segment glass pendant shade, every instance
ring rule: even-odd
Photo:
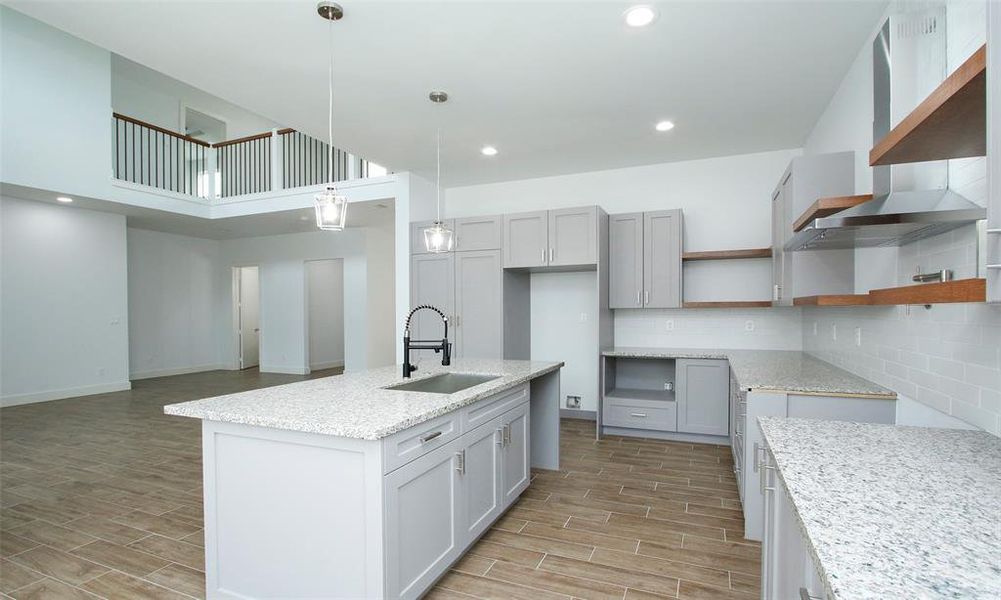
[[[331,231],[341,231],[345,228],[347,201],[346,197],[338,194],[334,186],[328,185],[324,191],[314,197],[314,202],[317,227],[322,230]]]
[[[449,229],[440,221],[436,221],[432,226],[424,229],[424,237],[427,251],[431,253],[442,253],[452,251],[454,243],[454,236],[453,231]]]

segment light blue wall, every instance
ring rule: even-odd
[[[5,7],[0,7],[0,123],[0,178],[5,182],[66,193],[93,196],[107,195],[111,167],[110,108],[111,104],[110,53],[104,50]]]

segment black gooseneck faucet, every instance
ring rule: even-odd
[[[418,368],[410,363],[410,350],[433,350],[437,353],[442,352],[442,366],[450,366],[451,344],[448,340],[448,319],[440,309],[430,305],[420,305],[411,310],[406,321],[403,342],[404,354],[402,376],[407,379]],[[441,317],[444,324],[444,335],[440,342],[425,340],[410,340],[410,322],[414,314],[421,309],[434,311]]]

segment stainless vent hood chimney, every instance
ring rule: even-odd
[[[948,187],[948,160],[873,168],[873,200],[827,217],[815,219],[793,235],[784,247],[788,251],[886,246],[898,246],[936,235],[986,218],[986,209],[968,200]],[[946,77],[945,44],[945,6],[940,4],[929,9],[927,3],[921,3],[921,10],[891,16],[884,24],[873,43],[874,105],[873,141],[881,140],[902,117],[910,113]]]

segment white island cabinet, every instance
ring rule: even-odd
[[[529,486],[531,466],[558,469],[559,419],[557,392],[560,362],[460,360],[449,370],[496,377],[451,395],[384,389],[401,381],[392,367],[168,406],[166,413],[202,418],[205,516],[206,592],[209,598],[419,598]]]

